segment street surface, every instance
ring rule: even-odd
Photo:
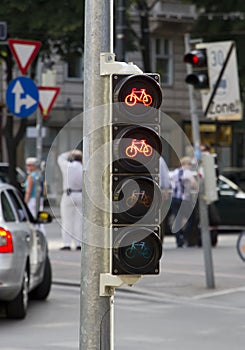
[[[126,286],[115,291],[115,327],[114,331],[115,345],[115,350],[131,350],[135,349],[146,350],[158,349],[175,350],[205,349],[226,350],[243,350],[245,338],[245,265],[237,255],[235,247],[237,234],[220,236],[218,246],[212,250],[216,289],[207,289],[206,284],[202,249],[194,248],[176,249],[174,237],[166,237],[164,244],[164,256],[161,261],[161,276],[150,276],[144,277],[133,287]],[[68,350],[79,349],[79,309],[80,251],[59,251],[62,245],[59,226],[55,221],[47,227],[47,231],[54,282],[50,296],[46,302],[31,301],[26,319],[22,321],[6,320],[4,317],[0,318],[0,328],[1,350]]]
[[[47,301],[31,301],[29,305],[27,316],[24,320],[7,320],[0,317],[0,350],[71,350],[78,349],[79,329],[79,312],[78,308],[79,302],[79,289],[70,287],[68,288],[64,287],[53,286],[51,293]]]

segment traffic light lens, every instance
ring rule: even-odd
[[[195,50],[188,53],[184,56],[184,62],[192,65],[198,67],[202,67],[206,66],[207,63],[206,50],[202,49],[198,50]]]
[[[126,263],[130,266],[132,264],[133,264],[135,268],[143,267],[144,268],[147,264],[150,260],[151,262],[154,252],[152,248],[150,240],[146,238],[146,239],[138,241],[134,241],[127,246],[123,248],[121,253],[124,255],[124,259]]]
[[[143,171],[150,172],[151,164],[152,164],[159,160],[162,150],[162,146],[161,141],[157,133],[153,129],[145,127],[141,127],[136,125],[137,126],[130,126],[126,128],[123,125],[121,131],[119,126],[115,126],[115,133],[117,132],[114,150],[115,159],[119,161],[121,166],[126,170],[139,172]],[[158,169],[154,169],[155,172]]]
[[[162,253],[162,247],[161,242],[158,236],[155,232],[148,228],[142,227],[134,228],[132,227],[124,233],[124,229],[116,231],[114,245],[113,244],[114,258],[116,261],[120,261],[120,268],[123,268],[123,271],[118,270],[114,270],[115,274],[124,272],[125,273],[132,273],[132,272],[137,274],[137,270],[145,273],[159,273],[159,268],[155,268],[157,263],[161,257]],[[116,264],[113,266],[117,266]]]
[[[140,220],[149,219],[149,215],[154,223],[154,217],[157,221],[159,211],[161,204],[161,192],[159,186],[151,179],[147,177],[135,177],[127,178],[121,177],[117,184],[116,184],[113,197],[114,201],[114,217],[116,220],[116,222],[122,218],[126,220],[131,223],[135,223]]]
[[[117,106],[118,112],[122,117],[131,116],[135,122],[136,118],[140,118],[148,116],[152,119],[153,108],[158,109],[162,102],[162,92],[160,86],[158,82],[158,76],[156,75],[151,76],[147,75],[125,75],[119,79],[119,75],[113,74],[114,91],[113,102],[117,102],[120,104]]]
[[[193,54],[192,60],[193,64],[197,65],[199,61],[199,60],[198,56],[194,55]]]
[[[193,53],[189,53],[185,55],[184,58],[184,62],[187,63],[191,64],[195,66],[195,65],[197,66],[200,62],[198,55],[192,54]]]
[[[192,74],[187,75],[186,80],[185,78],[186,83],[190,84],[200,89],[204,89],[209,87],[209,80],[207,72],[205,71],[200,70],[200,71],[192,73]]]

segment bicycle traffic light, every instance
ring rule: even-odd
[[[159,160],[162,149],[160,134],[160,114],[159,110],[162,100],[162,95],[158,74],[111,74],[111,125],[112,145],[111,188],[112,210],[111,220],[112,228],[112,239],[111,272],[116,275],[127,274],[141,275],[146,274],[159,274],[159,262],[162,252],[160,224],[161,192],[159,186]]]
[[[192,67],[192,73],[188,74],[186,77],[185,82],[194,86],[194,88],[201,90],[205,89],[209,89],[209,78],[208,65],[207,54],[206,49],[196,49],[184,55],[184,62],[191,65]]]

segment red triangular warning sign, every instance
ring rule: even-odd
[[[52,107],[60,91],[60,88],[58,87],[50,87],[38,86],[39,94],[39,107],[43,116],[45,119],[47,118]]]
[[[41,42],[37,41],[21,40],[17,39],[8,39],[9,46],[15,58],[19,68],[22,74],[25,75],[27,72],[28,68],[36,56],[40,48],[41,44]]]

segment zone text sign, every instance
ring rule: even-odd
[[[206,114],[207,118],[211,118],[219,120],[225,120],[236,121],[242,119],[242,110],[240,97],[238,73],[237,68],[236,47],[233,41],[225,41],[221,42],[201,43],[196,45],[196,49],[206,49],[207,51],[209,76],[210,82],[210,90],[202,92],[202,107],[204,112],[205,112],[210,101],[208,110]],[[217,81],[223,68],[224,64],[227,59],[227,62],[222,75],[217,89],[211,101],[212,94]]]

